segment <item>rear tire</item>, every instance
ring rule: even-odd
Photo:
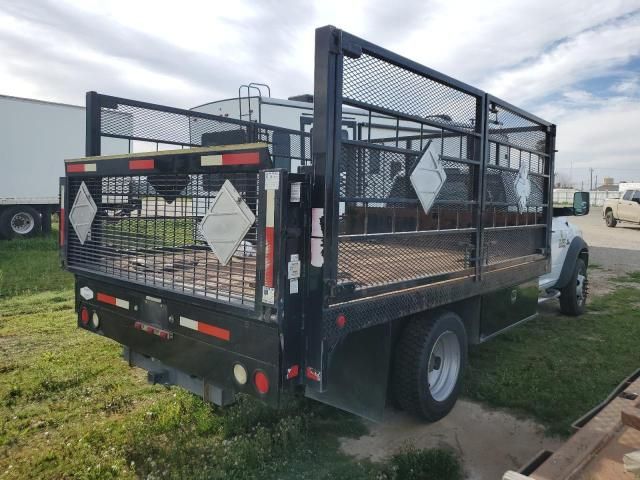
[[[610,209],[606,214],[606,223],[607,227],[613,228],[617,225],[617,221],[614,216],[612,211]]]
[[[435,422],[448,414],[456,403],[462,383],[462,379],[467,357],[467,337],[464,325],[456,314],[449,312],[443,312],[431,319],[413,318],[405,327],[396,346],[392,385],[395,401],[405,410],[430,422]]]
[[[16,206],[5,209],[0,215],[0,234],[5,238],[24,238],[33,236],[41,231],[41,220],[40,213],[32,207],[26,206]]]
[[[576,261],[573,274],[568,284],[561,289],[560,302],[560,308],[562,313],[566,315],[573,316],[581,315],[585,311],[588,292],[588,285],[587,268],[583,259],[579,258]]]

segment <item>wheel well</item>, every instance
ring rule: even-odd
[[[605,214],[611,212],[612,212],[612,208],[611,207],[607,207],[605,210]]]
[[[394,351],[401,332],[409,321],[417,316],[422,316],[428,318],[433,317],[443,312],[447,311],[452,312],[459,316],[466,330],[469,345],[471,345],[479,343],[480,322],[480,296],[476,296],[470,298],[424,311],[405,317],[394,320],[392,324],[392,342],[391,344],[392,352]]]

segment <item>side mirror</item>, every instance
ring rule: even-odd
[[[575,192],[573,200],[573,216],[579,216],[588,215],[590,208],[590,192]]]

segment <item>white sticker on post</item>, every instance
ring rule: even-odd
[[[263,303],[273,305],[275,302],[275,289],[271,287],[265,287],[267,286],[263,287],[263,294],[262,299]]]
[[[292,184],[291,182],[291,187],[290,202],[293,203],[299,203],[301,200],[301,182],[293,182]]]
[[[301,265],[298,254],[292,254],[288,263],[288,279],[296,279],[300,277]]]
[[[278,190],[279,186],[280,176],[280,172],[265,172],[265,190]]]
[[[293,279],[291,279],[289,283],[290,285],[290,294],[297,294],[298,292],[298,284],[299,282],[297,278]]]

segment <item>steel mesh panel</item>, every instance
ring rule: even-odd
[[[537,254],[541,254],[545,246],[546,239],[545,228],[537,227],[515,227],[517,228],[499,229],[486,229],[484,238],[485,260],[485,265],[491,265],[529,255]]]
[[[98,208],[89,239],[82,245],[75,234],[69,229],[67,257],[68,265],[136,283],[236,304],[252,305],[255,299],[257,226],[253,225],[227,265],[223,267],[208,246],[197,226],[226,179],[230,180],[254,214],[257,204],[257,173],[227,173],[217,174],[87,177],[68,177],[69,198],[73,199],[83,180]]]
[[[474,225],[473,212],[475,211],[474,180],[478,166],[449,158],[440,161],[447,176],[446,180],[430,210],[426,213],[418,200],[415,190],[410,180],[410,176],[419,160],[421,154],[411,151],[392,151],[372,145],[368,146],[343,143],[341,159],[341,173],[339,185],[340,201],[344,202],[341,211],[341,234],[351,234],[411,231],[421,230],[467,228]]]
[[[378,107],[410,117],[417,117],[437,123],[452,124],[472,129],[476,115],[476,98],[469,94],[462,92],[444,84],[365,53],[358,58],[344,57],[342,90],[345,103],[350,101]]]
[[[546,153],[547,130],[545,126],[511,110],[497,103],[492,103],[490,111],[489,118],[488,133],[489,139],[498,142],[504,142],[530,150],[536,151],[542,154]]]
[[[310,133],[292,131],[275,127],[194,112],[188,110],[168,111],[148,106],[141,106],[130,104],[125,100],[120,100],[115,107],[113,104],[101,107],[101,134],[158,143],[194,146],[223,145],[256,142],[267,142],[271,156],[285,157],[298,161],[302,166],[311,162]]]
[[[423,232],[405,233],[406,234],[381,235],[370,237],[339,237],[338,274],[338,283],[353,284],[356,289],[422,278],[464,270],[470,266],[469,259],[472,247],[471,233],[450,233],[440,232],[433,234]]]

